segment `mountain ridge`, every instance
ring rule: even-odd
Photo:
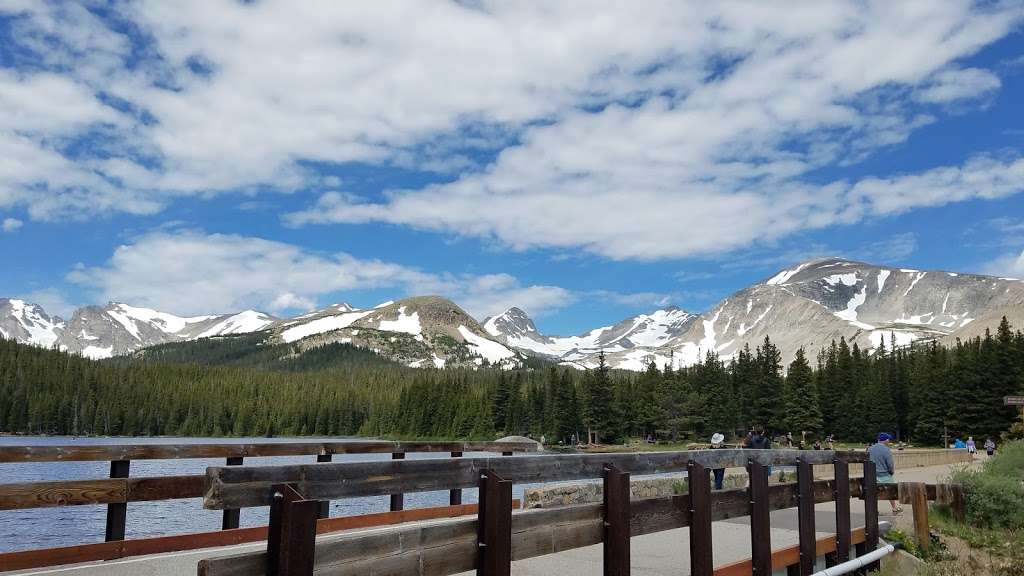
[[[544,335],[525,311],[514,306],[479,323],[452,301],[438,296],[417,296],[362,309],[340,302],[292,318],[278,318],[253,310],[230,314],[184,317],[119,303],[79,308],[68,322],[24,300],[0,298],[0,336],[45,347],[53,346],[96,359],[124,354],[152,345],[216,336],[266,331],[271,342],[293,344],[301,351],[327,343],[350,343],[411,366],[427,367],[495,365],[515,368],[528,355],[579,367],[594,367],[602,351],[612,367],[641,371],[649,363],[679,367],[695,364],[710,351],[727,360],[748,344],[752,348],[770,336],[787,362],[801,346],[812,353],[840,337],[871,352],[882,343],[904,345],[923,340],[950,342],[983,334],[1005,314],[1016,325],[1024,325],[1024,281],[946,271],[880,266],[833,256],[800,262],[728,296],[703,313],[695,313],[673,306],[634,316],[572,336]]]

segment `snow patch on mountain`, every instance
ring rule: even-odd
[[[766,282],[767,285],[781,285],[786,283],[792,277],[811,264],[812,263],[802,263],[797,268],[790,270],[785,270],[777,274],[767,281]]]
[[[215,324],[201,333],[196,337],[200,338],[218,336],[256,332],[264,329],[274,322],[274,318],[260,312],[252,310],[247,310],[231,316]]]
[[[463,325],[459,325],[458,330],[459,334],[465,339],[467,345],[471,348],[473,352],[492,364],[498,364],[504,361],[515,357],[515,352],[497,342],[478,335]]]
[[[737,331],[737,335],[742,336],[744,335],[756,326],[772,309],[773,305],[768,305],[766,309],[760,314],[748,328],[745,323],[741,323],[740,327]],[[730,323],[726,325],[723,335],[727,334],[731,323],[731,317],[730,319]],[[748,306],[748,314],[750,310]]]
[[[915,276],[910,285],[904,293],[903,295],[907,296],[910,292],[922,278],[924,278],[927,272],[919,272],[913,271],[915,272]]]
[[[886,281],[889,276],[890,276],[891,272],[890,270],[886,270],[882,269],[884,270],[880,270],[876,279],[878,288],[877,293],[881,294]]]
[[[378,329],[384,331],[407,333],[416,336],[422,335],[422,326],[420,322],[418,312],[406,315],[406,308],[403,306],[398,308],[398,317],[394,320],[381,320],[378,325]]]
[[[834,313],[836,316],[847,321],[856,326],[869,330],[875,329],[873,325],[858,321],[857,308],[864,304],[867,298],[867,287],[865,284],[859,292],[854,295],[849,301],[845,310]]]
[[[313,335],[341,329],[349,326],[358,320],[373,312],[371,309],[362,311],[350,312],[321,318],[289,328],[281,332],[281,338],[284,342],[291,343]]]

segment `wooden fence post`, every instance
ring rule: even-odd
[[[809,576],[814,573],[816,553],[815,514],[815,501],[813,491],[813,472],[812,465],[801,458],[797,458],[798,502],[798,528],[799,538],[800,572],[801,576]]]
[[[222,516],[222,529],[225,530],[239,528],[240,522],[240,509],[224,509]],[[243,464],[243,457],[228,457],[226,460],[226,466],[237,466]]]
[[[960,522],[964,522],[966,514],[966,500],[962,485],[951,485],[950,488],[952,500],[950,504],[951,510],[955,519]]]
[[[125,535],[127,503],[114,503],[108,504],[106,520],[105,541],[117,541],[125,539]],[[129,478],[130,460],[116,460],[110,462],[110,478]]]
[[[711,503],[711,487],[708,469],[702,465],[691,460],[687,465],[688,473],[690,516],[689,536],[690,542],[691,576],[713,576],[713,563]]]
[[[876,467],[872,461],[868,460],[863,463],[862,496],[864,501],[865,517],[865,542],[856,546],[858,556],[862,556],[877,549],[879,539],[878,528],[878,501]],[[862,574],[878,569],[880,563],[876,562],[866,567],[858,570],[856,574]]]
[[[923,551],[927,551],[930,546],[930,535],[928,513],[927,484],[919,482],[908,482],[900,484],[900,500],[904,500],[912,506],[913,526],[916,542]]]
[[[320,501],[318,513],[318,518],[326,518],[330,517],[330,501],[328,500]],[[332,462],[332,454],[322,454],[317,456],[317,462],[320,463]]]
[[[511,576],[511,532],[512,482],[501,479],[493,470],[487,469],[480,472],[479,483],[477,576]]]
[[[612,464],[605,464],[603,471],[604,479],[603,492],[603,572],[605,576],[629,576],[630,572],[630,474],[622,472]]]
[[[266,571],[269,576],[312,576],[314,567],[315,551],[316,522],[321,502],[314,500],[307,500],[289,484],[276,484],[272,486],[273,500],[271,506],[267,545],[267,562]]]
[[[404,494],[392,494],[390,497],[390,511],[399,511],[404,509]],[[398,452],[400,453],[392,453],[392,459],[395,460],[405,459],[405,453]]]
[[[751,527],[752,576],[771,576],[772,572],[769,491],[767,467],[748,459],[749,490]]]
[[[835,488],[834,495],[836,510],[837,541],[836,562],[842,563],[850,560],[850,550],[852,541],[850,507],[850,496],[849,467],[846,461],[835,459],[834,464]]]
[[[462,488],[450,489],[449,504],[453,506],[462,504]],[[463,456],[463,453],[460,451],[451,452],[451,458],[458,458]]]

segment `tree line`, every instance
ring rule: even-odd
[[[833,434],[838,440],[867,441],[882,429],[924,446],[941,443],[944,432],[982,437],[1008,430],[1016,414],[1002,403],[1002,396],[1024,392],[1024,335],[1003,319],[996,332],[948,347],[932,342],[907,347],[883,346],[870,353],[841,339],[810,356],[803,350],[784,368],[779,350],[769,337],[752,350],[748,346],[727,362],[710,352],[696,365],[676,370],[651,364],[641,373],[611,370],[602,356],[598,367],[586,370],[533,363],[529,369],[502,371],[494,369],[412,369],[382,360],[371,352],[340,343],[301,352],[295,345],[266,343],[260,335],[216,338],[156,347],[126,358],[98,361],[0,339],[0,431],[32,434],[234,436],[312,435],[490,439],[515,433],[569,443],[574,439],[616,442],[628,437],[652,437],[676,441],[709,437],[714,431],[737,436],[752,427],[813,438]]]

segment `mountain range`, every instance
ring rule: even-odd
[[[132,353],[152,345],[264,331],[267,341],[292,344],[297,353],[327,343],[350,343],[412,367],[495,365],[514,368],[530,355],[585,369],[596,365],[601,351],[613,368],[641,370],[650,362],[678,367],[691,365],[711,351],[728,360],[746,345],[753,348],[770,335],[787,363],[801,346],[812,354],[840,337],[871,351],[881,344],[903,346],[919,340],[953,341],[982,334],[986,328],[994,328],[1005,314],[1015,326],[1024,326],[1024,281],[971,274],[878,266],[839,258],[822,258],[801,263],[731,295],[704,313],[691,313],[672,306],[573,336],[543,335],[525,312],[515,307],[479,323],[451,301],[435,296],[413,297],[363,310],[341,303],[299,316],[281,319],[253,310],[221,315],[183,317],[120,303],[76,309],[70,321],[48,315],[40,306],[17,299],[0,299],[0,337],[100,358]]]
[[[640,371],[652,360],[660,366],[670,364],[677,367],[691,365],[711,351],[727,360],[748,344],[752,349],[769,336],[782,353],[784,363],[790,361],[802,346],[812,358],[817,351],[842,337],[868,351],[876,349],[884,340],[885,346],[904,346],[918,340],[938,340],[949,343],[983,334],[986,328],[994,329],[1004,315],[1018,327],[1024,325],[1024,281],[971,274],[877,266],[840,258],[824,258],[807,261],[739,291],[702,314],[693,314],[671,307],[572,337],[547,336],[539,333],[530,318],[516,307],[483,322],[490,335],[514,347],[583,367],[594,367],[602,350],[611,366]]]

